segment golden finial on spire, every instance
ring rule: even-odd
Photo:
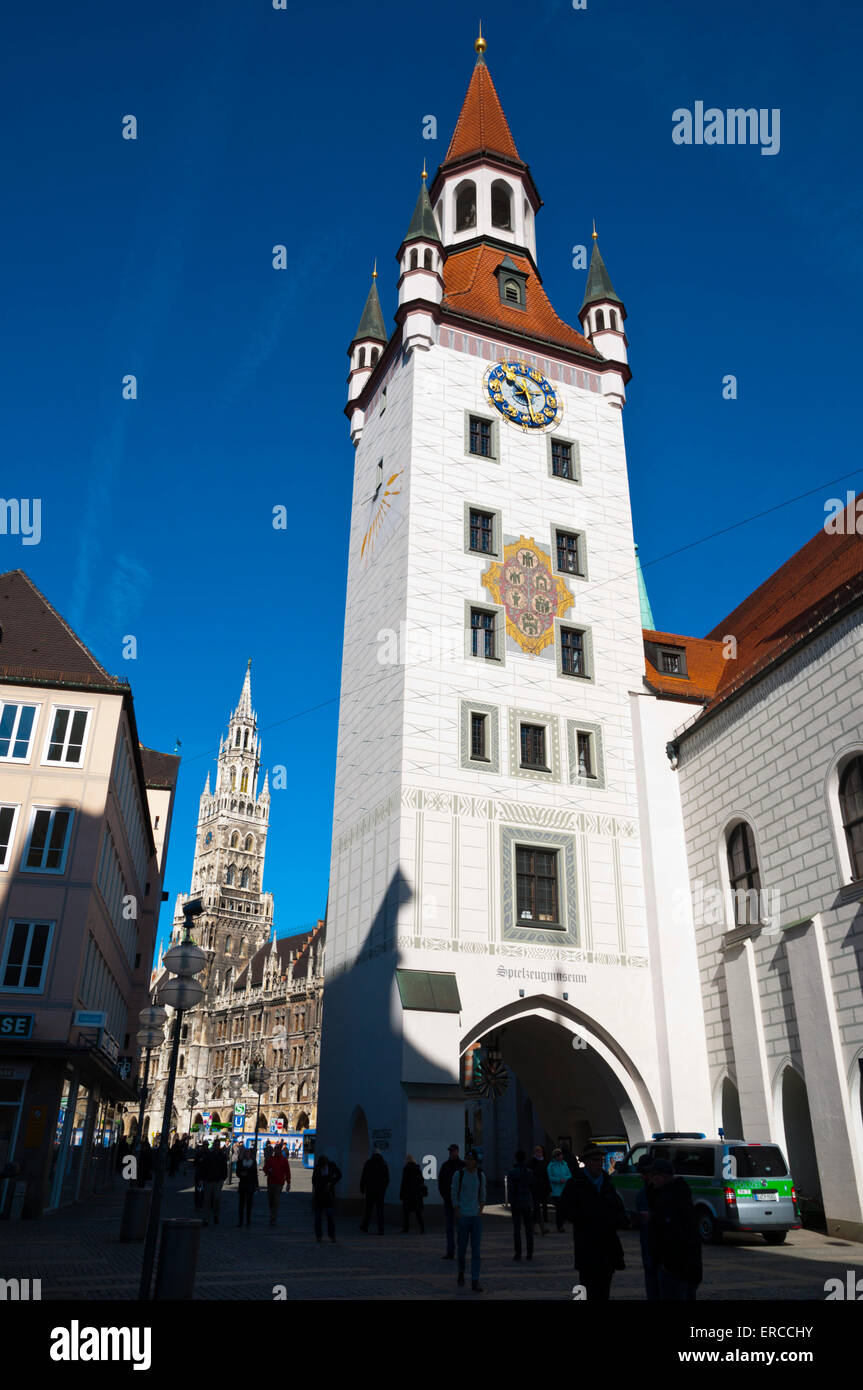
[[[428,174],[427,176],[426,161],[424,157],[422,173],[422,178],[424,181],[427,180]]]
[[[598,238],[598,234],[596,230],[595,217],[593,220],[593,225],[592,238],[595,242]]]
[[[475,41],[474,47],[478,55],[482,56],[485,52],[487,48],[487,43],[482,34],[481,20],[479,26],[479,33],[478,37]]]
[[[248,658],[247,665],[247,669],[249,669],[250,670],[252,662],[252,658]]]
[[[373,272],[373,277],[372,275],[373,280],[377,278],[376,258],[375,257]]]

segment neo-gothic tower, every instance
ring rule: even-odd
[[[249,661],[238,705],[230,716],[227,734],[220,742],[214,788],[211,792],[209,772],[200,802],[191,879],[191,897],[202,896],[206,913],[195,922],[194,938],[211,953],[204,981],[210,997],[225,989],[245,961],[270,937],[272,926],[272,897],[262,891],[270,800],[267,774],[260,792],[257,788],[261,749],[256,716],[251,703],[251,665]],[[183,922],[182,905],[186,897],[177,898],[172,938],[179,939]]]
[[[547,1133],[581,1145],[592,1134],[640,1134],[707,1125],[707,1061],[691,918],[656,911],[661,822],[649,827],[641,765],[658,748],[656,777],[664,788],[664,738],[644,747],[644,652],[622,420],[629,371],[623,309],[595,243],[578,331],[555,312],[540,276],[536,227],[541,200],[501,107],[479,39],[475,70],[445,158],[427,188],[425,176],[398,252],[396,329],[386,338],[376,278],[351,351],[347,413],[355,455],[327,935],[326,1005],[322,1044],[320,1144],[345,1169],[350,1194],[371,1143],[380,1142],[400,1164],[406,1152],[441,1157],[466,1131],[509,1164],[518,1135],[476,1134],[483,1113],[464,1085],[473,1047],[481,1041],[503,1060],[511,1096],[518,1085]]]

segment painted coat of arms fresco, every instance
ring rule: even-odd
[[[537,655],[554,642],[554,618],[563,616],[573,603],[573,598],[562,577],[554,573],[550,553],[532,540],[521,536],[517,541],[505,546],[503,561],[492,563],[482,577],[482,583],[494,600],[505,608],[507,633],[525,652]]]

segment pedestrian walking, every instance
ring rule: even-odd
[[[654,1160],[650,1170],[650,1219],[648,1227],[651,1252],[658,1276],[660,1301],[693,1301],[702,1278],[701,1242],[690,1189],[685,1179],[675,1174],[671,1160],[659,1158]]]
[[[572,1175],[571,1170],[560,1147],[553,1150],[552,1161],[548,1164],[547,1173],[551,1196],[555,1205],[556,1231],[559,1233],[564,1231],[564,1222],[560,1200],[563,1189]]]
[[[374,1208],[377,1217],[378,1233],[382,1235],[384,1231],[384,1199],[390,1176],[388,1166],[379,1150],[375,1150],[365,1164],[362,1171],[360,1183],[360,1190],[365,1199],[363,1219],[359,1229],[368,1232],[370,1216]]]
[[[471,1287],[473,1292],[484,1292],[479,1282],[481,1266],[481,1253],[482,1213],[486,1200],[486,1186],[484,1174],[479,1170],[475,1151],[470,1149],[465,1156],[465,1167],[455,1176],[452,1191],[457,1227],[458,1286],[463,1288],[465,1281],[465,1269],[467,1246],[471,1245]]]
[[[238,1226],[242,1226],[244,1217],[246,1226],[250,1227],[253,1200],[259,1186],[256,1157],[253,1149],[241,1148],[236,1161],[236,1170],[238,1181],[238,1197],[239,1213]]]
[[[412,1213],[416,1215],[420,1233],[424,1233],[423,1198],[428,1195],[421,1169],[412,1155],[408,1154],[403,1170],[399,1195],[403,1209],[403,1233],[409,1233],[409,1218]]]
[[[459,1145],[451,1144],[448,1150],[448,1157],[439,1170],[438,1181],[439,1192],[444,1206],[446,1241],[446,1250],[443,1259],[455,1259],[455,1220],[452,1199],[452,1185],[455,1177],[465,1166],[459,1155]]]
[[[291,1183],[290,1166],[288,1158],[281,1141],[265,1160],[264,1165],[264,1172],[267,1177],[267,1193],[270,1217],[269,1222],[270,1226],[276,1226],[280,1195],[284,1186],[289,1192]]]
[[[656,1301],[660,1300],[659,1280],[651,1246],[650,1222],[652,1199],[651,1183],[652,1171],[651,1157],[645,1153],[638,1159],[637,1170],[643,1178],[643,1186],[636,1192],[635,1203],[635,1219],[638,1225],[646,1296],[647,1301]]]
[[[151,1177],[153,1169],[153,1151],[149,1142],[145,1137],[141,1143],[137,1156],[137,1165],[136,1182],[138,1187],[144,1187]]]
[[[527,1165],[525,1152],[519,1149],[515,1155],[515,1163],[506,1175],[505,1186],[513,1223],[514,1260],[520,1261],[522,1257],[521,1231],[524,1226],[526,1238],[526,1260],[532,1260],[534,1249],[533,1214],[534,1206],[534,1172]]]
[[[212,1212],[214,1224],[219,1224],[220,1206],[223,1184],[227,1176],[227,1155],[217,1139],[206,1156],[203,1165],[203,1176],[206,1194],[205,1205],[207,1210]]]
[[[182,1146],[179,1137],[176,1137],[170,1147],[168,1161],[168,1174],[172,1177],[176,1176],[179,1168],[182,1156]]]
[[[532,1170],[534,1182],[533,1213],[533,1223],[538,1226],[542,1235],[546,1235],[546,1225],[549,1219],[548,1214],[548,1198],[550,1194],[550,1189],[545,1152],[542,1146],[536,1146],[528,1165]]]
[[[562,1199],[564,1217],[573,1223],[574,1262],[588,1301],[608,1301],[614,1272],[625,1268],[623,1253],[617,1230],[628,1226],[626,1212],[619,1194],[603,1168],[603,1152],[597,1148],[590,1148],[582,1154],[584,1166],[563,1188]]]
[[[335,1188],[343,1175],[335,1162],[321,1154],[316,1157],[312,1175],[312,1202],[314,1214],[315,1235],[318,1243],[322,1242],[323,1215],[326,1214],[328,1236],[331,1242],[336,1243],[334,1216],[335,1200]]]
[[[199,1143],[194,1152],[194,1205],[196,1210],[203,1210],[205,1194],[205,1181],[204,1172],[209,1149],[207,1143]]]

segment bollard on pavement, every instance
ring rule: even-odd
[[[121,1242],[131,1242],[144,1241],[150,1206],[151,1193],[148,1188],[129,1185],[126,1190],[119,1238]]]
[[[200,1233],[205,1221],[195,1218],[174,1218],[163,1221],[154,1295],[156,1300],[177,1300],[193,1298]]]

